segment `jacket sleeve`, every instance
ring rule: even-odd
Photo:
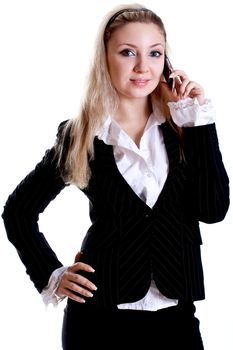
[[[191,185],[192,193],[193,208],[198,220],[207,223],[214,223],[223,220],[228,210],[229,204],[229,179],[222,160],[222,156],[219,147],[215,123],[209,125],[186,128],[183,129],[184,145],[184,156],[190,170]]]
[[[56,269],[63,265],[58,259],[46,240],[42,232],[39,231],[38,222],[40,213],[42,213],[47,206],[59,193],[65,186],[65,184],[60,175],[55,155],[55,146],[46,152],[41,162],[36,165],[35,169],[28,174],[20,183],[9,197],[4,207],[2,217],[4,221],[6,232],[9,240],[16,248],[20,258],[25,266],[28,274],[40,293],[47,284],[51,273]]]

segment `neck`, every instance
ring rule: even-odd
[[[147,99],[135,99],[134,101],[130,100],[121,100],[117,111],[114,117],[115,120],[120,123],[125,122],[123,123],[132,122],[137,122],[142,121],[146,119],[147,120],[151,113],[151,109],[150,104],[149,104]]]
[[[121,101],[118,109],[114,118],[120,126],[128,135],[135,143],[140,148],[140,141],[142,136],[148,119],[151,113],[151,109],[147,99],[138,99],[133,101],[131,100],[127,100]]]

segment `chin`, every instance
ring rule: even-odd
[[[148,91],[138,91],[131,94],[128,94],[128,97],[133,98],[143,98],[147,97],[151,94],[153,90],[148,90],[150,91],[146,90]]]

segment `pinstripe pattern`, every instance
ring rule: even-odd
[[[4,221],[9,240],[14,244],[22,261],[26,267],[27,272],[37,288],[40,292],[47,284],[49,278],[54,269],[63,266],[58,260],[55,254],[51,249],[43,235],[39,230],[37,222],[38,222],[39,213],[42,213],[50,201],[54,199],[57,194],[65,187],[57,171],[53,160],[54,156],[54,148],[47,152],[42,161],[36,167],[17,187],[13,193],[9,197],[2,216]]]
[[[160,291],[167,297],[183,300],[198,300],[204,298],[204,288],[200,249],[201,239],[198,221],[215,222],[223,220],[229,205],[229,193],[228,178],[223,165],[214,124],[201,127],[184,129],[184,144],[185,162],[180,162],[179,146],[176,134],[167,122],[161,125],[169,160],[169,173],[163,189],[156,203],[151,210],[133,191],[119,172],[115,162],[112,147],[95,138],[94,142],[95,159],[90,162],[92,177],[88,187],[84,191],[90,201],[90,216],[92,223],[83,241],[81,260],[92,265],[97,272],[85,275],[99,287],[94,297],[89,299],[86,303],[106,305],[137,301],[145,295],[149,287],[152,274]],[[23,181],[9,198],[3,216],[9,239],[17,248],[31,278],[39,291],[45,287],[51,272],[61,264],[38,230],[37,223],[38,215],[64,187],[52,159],[53,149],[28,177]]]

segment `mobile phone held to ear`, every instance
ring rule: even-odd
[[[171,90],[174,91],[175,85],[175,80],[173,78],[169,78],[170,74],[173,72],[173,68],[169,59],[166,54],[165,56],[165,60],[163,74],[166,82]]]

